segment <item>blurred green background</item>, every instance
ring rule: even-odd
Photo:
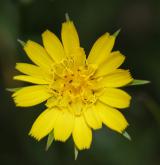
[[[104,165],[160,165],[160,0],[154,0],[149,1],[145,0],[134,1],[118,0],[0,0],[0,94],[0,165],[59,165],[63,164],[72,165],[86,165],[90,164],[95,165],[99,164]],[[49,29],[53,31],[60,37],[61,23],[65,20],[64,16],[67,11],[75,24],[79,32],[82,47],[84,47],[87,53],[96,39],[106,31],[112,33],[121,27],[121,32],[117,39],[114,50],[119,50],[127,56],[126,61],[123,67],[130,68],[133,76],[138,79],[146,79],[151,81],[152,83],[148,85],[132,87],[126,88],[133,97],[131,107],[127,110],[123,111],[130,124],[127,132],[133,137],[131,142],[120,135],[111,131],[105,127],[102,129],[94,132],[93,142],[90,150],[80,152],[77,161],[74,161],[73,141],[70,138],[65,144],[56,142],[52,145],[48,152],[45,152],[46,138],[39,143],[27,135],[30,129],[32,124],[36,118],[44,109],[43,105],[30,108],[16,108],[11,97],[11,93],[6,91],[5,88],[10,87],[15,87],[25,85],[25,83],[13,81],[12,77],[17,73],[14,68],[16,62],[21,61],[25,62],[29,61],[26,56],[21,47],[17,41],[18,38],[25,41],[29,39],[42,43],[41,38],[41,34],[44,30]]]

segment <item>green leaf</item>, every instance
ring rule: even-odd
[[[78,155],[78,150],[76,146],[74,146],[74,151],[75,161],[77,159]]]
[[[125,131],[125,133],[124,131],[122,135],[127,139],[130,141],[132,140],[130,135]]]
[[[137,79],[133,80],[129,85],[131,86],[132,85],[142,85],[150,83],[150,81],[146,80],[138,80]]]
[[[53,131],[51,131],[48,136],[47,142],[45,150],[46,150],[47,152],[50,147],[54,139]]]
[[[23,87],[18,87],[20,88],[6,88],[7,91],[11,92],[15,92],[21,89]]]

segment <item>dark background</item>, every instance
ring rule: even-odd
[[[72,165],[86,165],[90,164],[95,165],[99,164],[104,165],[160,165],[160,0],[154,0],[149,1],[145,0],[134,1],[116,0],[11,0],[0,0],[0,102],[0,165],[59,165],[63,164]],[[37,106],[30,108],[16,108],[11,97],[11,93],[6,91],[4,88],[22,86],[26,84],[14,81],[11,78],[17,73],[14,68],[16,62],[21,61],[26,62],[28,61],[21,47],[17,41],[18,38],[25,41],[31,39],[41,43],[41,34],[44,30],[49,29],[53,31],[60,37],[61,23],[65,20],[64,16],[67,11],[75,24],[79,32],[82,47],[84,47],[87,53],[96,39],[105,32],[113,33],[121,27],[121,32],[117,39],[114,50],[119,50],[126,55],[126,61],[123,67],[130,68],[133,76],[138,79],[146,79],[151,81],[150,85],[131,87],[127,88],[128,92],[133,96],[131,107],[127,110],[123,111],[130,124],[127,132],[133,137],[131,142],[127,140],[119,134],[111,131],[105,127],[95,132],[91,149],[80,152],[77,161],[74,161],[73,141],[70,138],[65,144],[56,142],[52,145],[48,152],[45,151],[46,138],[38,143],[27,135],[30,129],[32,124],[36,118],[44,109],[43,105]]]

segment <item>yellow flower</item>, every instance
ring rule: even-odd
[[[117,34],[111,35],[107,32],[97,40],[93,46],[87,58],[83,48],[80,45],[79,38],[75,27],[72,21],[68,20],[62,24],[61,36],[62,44],[55,34],[48,30],[45,31],[42,35],[43,47],[37,43],[30,40],[24,45],[25,52],[34,64],[20,63],[16,63],[16,69],[22,73],[22,75],[15,76],[14,79],[32,83],[33,85],[19,89],[18,91],[14,92],[13,97],[17,106],[26,107],[36,105],[45,101],[47,109],[41,113],[34,123],[29,134],[30,135],[39,141],[53,131],[54,139],[60,141],[64,142],[72,135],[76,147],[80,150],[90,148],[92,140],[92,130],[100,129],[102,127],[102,123],[111,129],[122,134],[128,125],[128,124],[121,112],[115,108],[121,109],[129,107],[131,98],[127,93],[119,88],[128,84],[133,80],[128,70],[118,69],[125,59],[125,57],[118,51],[111,52],[114,45]]]

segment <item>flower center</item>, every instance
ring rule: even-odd
[[[54,71],[52,79],[50,86],[50,91],[52,92],[53,96],[53,100],[52,105],[56,106],[60,108],[64,108],[64,107],[68,109],[76,115],[80,115],[84,107],[88,106],[95,103],[96,99],[95,93],[93,88],[93,84],[94,80],[91,79],[91,77],[95,71],[93,67],[85,65],[85,66],[68,67],[66,68],[60,64],[54,68]],[[49,106],[52,104],[48,104]]]

